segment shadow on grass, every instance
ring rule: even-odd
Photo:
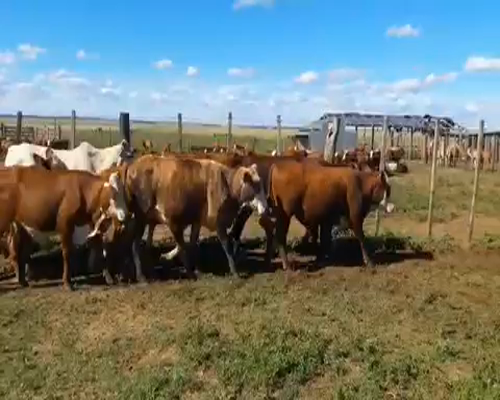
[[[442,253],[454,249],[454,243],[445,240],[426,242],[419,242],[407,237],[400,237],[389,235],[367,238],[368,248],[374,262],[379,266],[397,263],[407,260],[432,260],[434,252]],[[325,264],[320,266],[315,266],[315,245],[296,242],[289,245],[289,257],[296,269],[311,269],[315,270],[328,266],[358,267],[363,265],[359,243],[354,237],[344,236],[336,239],[329,258]],[[59,286],[62,275],[62,255],[57,247],[50,252],[38,253],[32,257],[28,278],[28,282],[36,282],[36,287]],[[281,261],[279,257],[275,257],[270,265],[264,259],[265,240],[257,238],[243,242],[242,246],[245,255],[238,260],[237,269],[244,276],[266,273],[272,273],[281,268]],[[223,276],[230,274],[226,256],[217,238],[208,238],[201,241],[197,252],[192,255],[200,273]],[[173,243],[163,243],[153,248],[146,256],[145,265],[153,266],[153,270],[145,271],[153,280],[176,280],[185,279],[186,273],[178,256],[172,260],[165,260],[160,256],[173,249]],[[73,281],[78,285],[106,285],[99,266],[90,271],[87,265],[88,249],[83,248],[75,255],[72,270]],[[126,261],[121,260],[112,267],[118,271]],[[4,282],[0,290],[10,288],[11,282]],[[123,270],[130,270],[131,265],[127,265]]]

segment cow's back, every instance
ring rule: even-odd
[[[200,214],[200,208],[206,200],[206,188],[202,169],[200,163],[193,159],[173,157],[163,157],[148,155],[139,158],[130,165],[127,172],[127,190],[134,195],[137,205],[144,213],[157,207],[159,211],[168,217],[175,216],[183,216],[191,213],[194,219],[198,218]]]
[[[46,147],[36,145],[29,143],[21,143],[10,146],[7,151],[4,163],[6,167],[18,165],[23,166],[32,166],[37,164],[33,156],[34,153],[43,158],[45,157]]]

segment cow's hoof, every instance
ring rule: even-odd
[[[27,281],[20,281],[17,283],[21,286],[19,287],[25,288],[29,287],[29,285]]]
[[[70,292],[74,291],[75,289],[73,285],[69,283],[64,283],[63,286],[63,290]]]
[[[196,281],[198,280],[198,274],[194,271],[190,271],[192,272],[187,272],[187,277],[189,280]]]
[[[111,286],[115,284],[115,282],[109,273],[103,273],[103,275],[106,285]]]

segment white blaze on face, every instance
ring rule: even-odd
[[[125,221],[126,216],[127,212],[127,208],[124,196],[124,192],[119,181],[118,172],[113,172],[115,173],[110,174],[109,179],[104,185],[106,187],[111,187],[113,195],[110,200],[109,208],[108,209],[108,213],[115,216],[121,222]]]

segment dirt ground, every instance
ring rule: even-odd
[[[380,236],[369,241],[378,265],[375,272],[358,267],[361,260],[357,243],[347,238],[338,243],[331,266],[314,271],[311,257],[296,247],[291,253],[300,269],[284,274],[277,258],[270,270],[262,262],[261,230],[253,219],[245,229],[249,257],[239,267],[249,275],[241,280],[228,276],[223,252],[215,241],[208,238],[200,247],[201,280],[194,282],[184,280],[177,260],[160,269],[159,281],[146,286],[122,284],[108,289],[99,277],[78,278],[78,290],[70,294],[60,289],[60,276],[39,280],[30,289],[18,289],[14,281],[0,281],[0,397],[7,399],[45,398],[112,399],[298,399],[489,399],[500,398],[500,218],[496,215],[500,201],[500,173],[484,173],[481,177],[473,244],[466,250],[467,225],[473,172],[461,170],[438,170],[433,240],[426,239],[426,214],[429,177],[427,167],[411,163],[409,174],[391,179],[396,213],[382,218]],[[303,229],[294,223],[288,241],[301,236]],[[169,232],[159,228],[155,236],[159,244]],[[365,221],[367,234],[373,233],[373,217]],[[59,262],[57,253],[47,263]]]

